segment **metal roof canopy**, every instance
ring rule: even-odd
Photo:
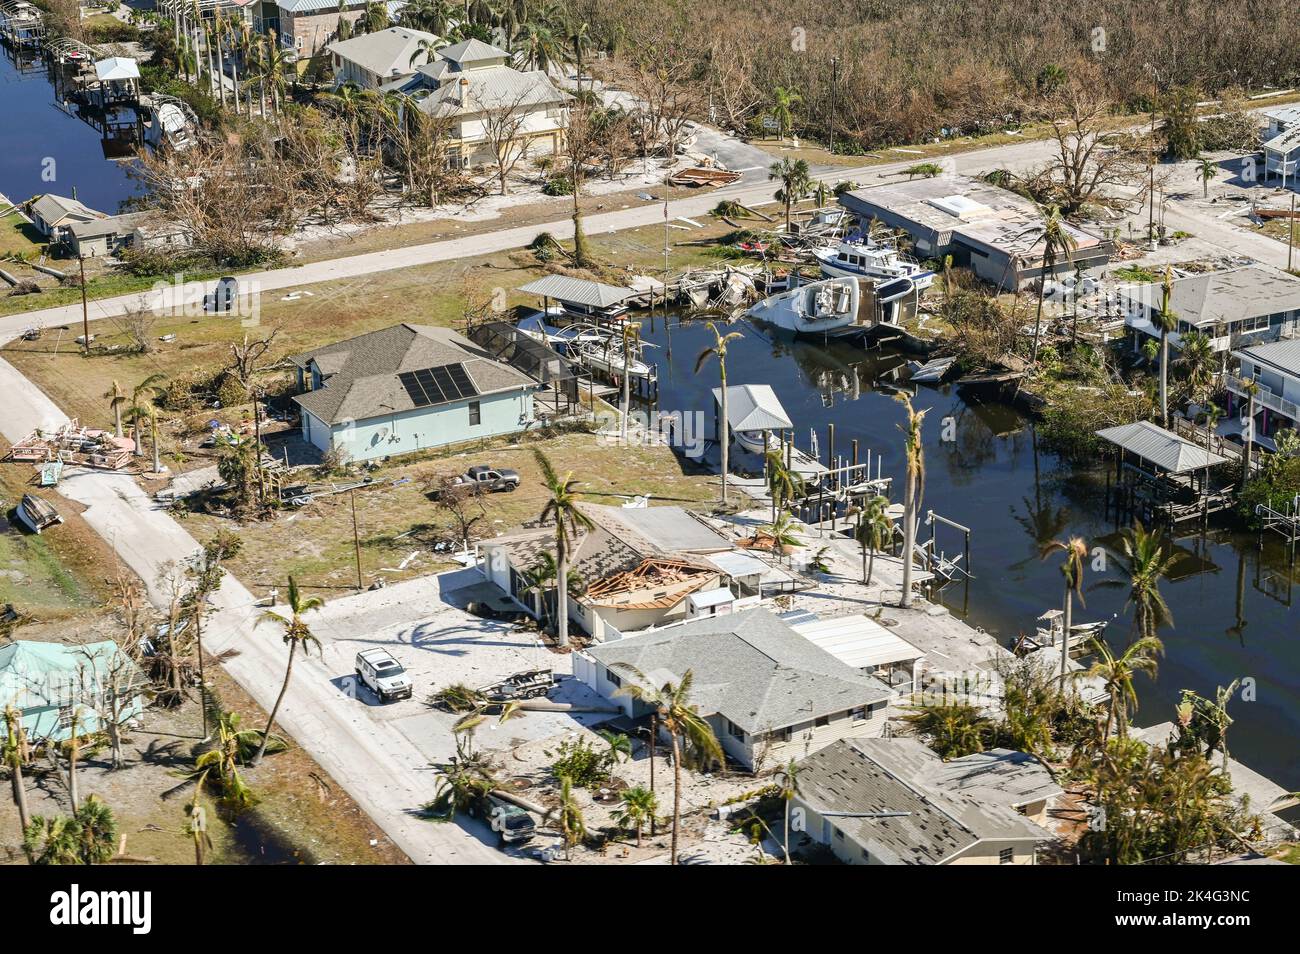
[[[136,59],[126,57],[111,57],[95,63],[96,76],[101,81],[106,82],[132,80],[141,78]]]
[[[762,384],[756,385],[747,384],[730,386],[727,391],[729,423],[733,431],[782,430],[793,428],[793,424],[770,385]],[[716,403],[720,405],[722,395],[721,388],[713,388],[712,392]]]
[[[522,286],[517,290],[543,297],[594,307],[605,308],[620,304],[637,294],[633,289],[558,275],[548,275]]]
[[[1139,421],[1134,423],[1098,430],[1095,434],[1171,474],[1181,474],[1214,466],[1227,462],[1227,458],[1212,453],[1187,440],[1148,421]]]
[[[914,661],[925,655],[922,651],[866,616],[857,615],[839,618],[792,624],[795,631],[811,642],[853,668],[866,669],[893,663]]]

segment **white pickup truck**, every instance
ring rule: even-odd
[[[358,653],[355,662],[355,670],[358,681],[372,690],[382,703],[412,697],[413,685],[401,664],[384,648],[371,648]]]

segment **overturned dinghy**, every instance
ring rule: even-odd
[[[48,501],[30,494],[24,494],[16,510],[17,518],[34,533],[39,534],[46,528],[63,522],[63,518],[54,507]]]

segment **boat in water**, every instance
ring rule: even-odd
[[[654,370],[650,364],[632,354],[625,357],[621,344],[610,343],[608,346],[602,342],[592,342],[576,345],[568,353],[588,367],[613,377],[620,377],[625,374],[634,378],[647,378],[653,376]]]
[[[39,534],[48,527],[63,523],[63,518],[52,504],[42,498],[29,494],[24,494],[16,510],[17,518],[34,533]]]
[[[841,277],[812,282],[766,298],[750,309],[749,315],[755,319],[794,333],[813,334],[827,333],[845,328],[858,322],[861,297],[858,279],[853,277]]]
[[[901,278],[910,279],[915,290],[922,291],[933,285],[934,273],[925,269],[913,259],[892,247],[869,242],[858,242],[847,240],[834,246],[828,246],[813,253],[821,268],[822,273],[828,277],[858,277],[880,282]]]
[[[955,359],[952,355],[935,359],[924,363],[913,361],[908,364],[909,376],[908,380],[917,383],[939,383],[947,375],[954,365]]]

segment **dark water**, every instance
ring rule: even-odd
[[[1008,641],[1034,627],[1037,615],[1061,603],[1059,560],[1039,560],[1040,543],[1079,534],[1093,546],[1109,543],[1118,526],[1104,514],[1105,467],[1074,467],[1038,447],[1031,424],[1009,406],[967,403],[951,388],[920,387],[912,403],[929,411],[924,426],[927,484],[924,506],[972,529],[971,582],[947,586],[941,598],[956,614]],[[1228,709],[1235,721],[1227,736],[1232,755],[1291,791],[1300,788],[1300,634],[1289,604],[1297,578],[1283,549],[1266,539],[1261,553],[1258,536],[1213,530],[1180,538],[1180,578],[1161,584],[1176,624],[1160,633],[1167,648],[1155,683],[1139,675],[1139,726],[1172,720],[1180,691],[1188,687],[1212,698],[1217,687],[1238,678],[1254,680],[1256,701],[1233,700]],[[809,450],[809,428],[817,428],[822,455],[826,454],[826,425],[835,424],[837,454],[847,455],[850,439],[883,458],[884,475],[902,476],[901,424],[905,410],[885,391],[872,391],[872,380],[904,360],[850,346],[777,339],[770,329],[738,322],[744,338],[729,345],[729,384],[764,383],[771,385],[794,422],[797,446]],[[704,324],[675,325],[670,332],[646,319],[643,325],[650,359],[660,366],[660,410],[712,411],[710,389],[718,385],[716,361],[694,374],[695,357],[715,339]],[[1126,587],[1096,587],[1104,579],[1120,579],[1117,570],[1088,576],[1085,608],[1075,608],[1075,621],[1112,619],[1107,636],[1122,646],[1132,623],[1124,610]],[[939,531],[941,550],[960,553],[961,538],[951,531]],[[952,440],[943,440],[947,417]]]
[[[18,54],[0,44],[0,192],[14,202],[23,202],[34,195],[48,192],[77,198],[92,208],[111,214],[118,212],[122,201],[139,193],[139,183],[129,177],[126,162],[106,158],[104,142],[99,131],[75,115],[75,104],[60,102],[51,78],[41,61],[28,54]],[[109,145],[110,152],[121,152],[113,145]]]

